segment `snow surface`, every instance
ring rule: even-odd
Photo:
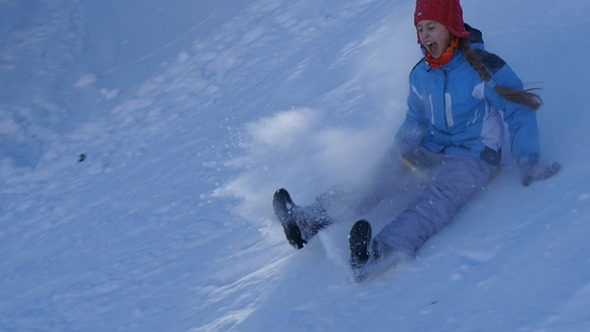
[[[585,55],[590,52],[590,1],[463,1],[466,21],[483,31],[487,49],[502,56],[530,87],[541,87],[545,105],[539,113],[544,160],[562,162],[563,170],[555,178],[523,188],[510,158],[505,158],[505,171],[442,232],[429,241],[417,258],[362,284],[353,283],[346,266],[348,230],[357,217],[343,213],[340,222],[317,236],[304,250],[296,251],[285,242],[281,227],[273,217],[270,201],[275,188],[287,187],[297,203],[306,204],[334,184],[361,178],[387,147],[404,114],[408,73],[420,56],[412,21],[414,1],[407,0],[242,0],[160,1],[0,0],[0,311],[0,331],[583,331],[590,331],[590,156],[587,144],[590,116],[587,93],[588,70]],[[396,213],[384,205],[367,216],[378,230]]]

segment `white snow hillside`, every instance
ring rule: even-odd
[[[590,1],[463,1],[465,21],[482,31],[487,49],[505,59],[529,88],[539,88],[545,103],[538,115],[544,159],[564,165],[557,177],[523,188],[507,150],[502,174],[444,230],[429,241],[417,258],[362,284],[350,280],[347,233],[355,220],[344,211],[338,221],[298,252],[285,241],[282,228],[273,215],[271,200],[275,189],[288,188],[297,204],[310,204],[318,194],[336,184],[361,179],[389,145],[405,113],[409,71],[421,57],[413,24],[414,0],[291,1],[281,0],[124,1],[50,0],[40,1],[0,0],[0,300],[0,331],[472,331],[590,331],[590,158],[588,144],[590,122],[585,55],[590,51]],[[394,217],[385,205],[367,216],[378,230]]]

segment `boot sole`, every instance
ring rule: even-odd
[[[302,239],[301,231],[297,225],[290,211],[294,204],[287,190],[281,188],[274,193],[273,200],[273,206],[274,212],[282,225],[287,239],[290,244],[297,249],[303,248],[307,242]]]
[[[370,256],[369,254],[368,247],[371,240],[372,231],[369,223],[365,220],[360,220],[355,223],[351,229],[349,237],[349,243],[351,255],[351,264],[354,268],[358,268],[364,266],[367,262]]]

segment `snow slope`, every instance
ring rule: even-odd
[[[585,96],[586,76],[584,54],[589,51],[590,3],[580,0],[557,4],[549,1],[463,1],[466,21],[483,31],[487,49],[502,56],[530,87],[541,87],[545,105],[539,114],[544,159],[562,162],[563,170],[556,178],[523,188],[508,156],[504,172],[446,229],[428,242],[416,261],[407,262],[364,284],[352,283],[347,268],[347,233],[355,217],[343,212],[340,222],[322,233],[302,251],[292,250],[272,214],[270,200],[275,189],[286,186],[298,204],[311,203],[315,196],[335,184],[362,178],[388,145],[406,110],[407,74],[420,56],[412,23],[413,1],[352,0],[348,1],[217,0],[164,2],[157,0],[102,1],[68,0],[0,1],[0,274],[0,331],[417,331],[586,331],[590,329],[590,188],[590,162],[584,145],[590,118]],[[378,229],[392,217],[387,205],[366,216]]]

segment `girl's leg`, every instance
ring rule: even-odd
[[[403,194],[412,195],[419,187],[420,177],[405,164],[401,160],[396,152],[389,150],[382,161],[375,169],[368,180],[354,179],[361,185],[340,185],[317,197],[315,204],[303,206],[296,205],[292,200],[288,192],[284,189],[280,189],[275,192],[273,200],[274,212],[283,226],[288,241],[295,247],[300,249],[320,230],[331,224],[335,218],[351,213],[360,215],[373,209],[382,201],[386,199],[392,199]]]
[[[317,197],[317,204],[330,212],[338,213],[348,209],[357,215],[367,214],[383,201],[399,198],[403,195],[414,195],[423,183],[429,181],[431,174],[431,169],[440,162],[440,156],[432,153],[424,149],[420,149],[413,152],[404,160],[394,151],[390,149],[381,161],[370,174],[369,178],[362,181],[356,181],[357,184],[340,185]]]
[[[436,170],[432,181],[420,189],[414,201],[394,220],[383,228],[375,237],[372,243],[372,247],[381,257],[393,252],[399,252],[413,256],[419,247],[433,235],[450,222],[458,212],[472,197],[476,193],[482,190],[496,171],[495,167],[480,159],[460,156],[445,156],[444,160]]]
[[[299,206],[294,203],[286,190],[281,189],[276,192],[273,201],[275,213],[283,225],[287,239],[295,248],[301,248],[320,230],[331,224],[335,218],[350,212],[359,215],[369,212],[385,200],[401,199],[403,195],[413,195],[424,181],[429,178],[429,169],[440,161],[440,156],[431,153],[422,148],[408,155],[409,162],[422,169],[418,171],[408,166],[408,161],[404,162],[394,150],[390,149],[386,154],[382,161],[375,169],[368,180],[363,181],[355,179],[361,185],[340,185],[317,197],[316,203],[305,206]]]

